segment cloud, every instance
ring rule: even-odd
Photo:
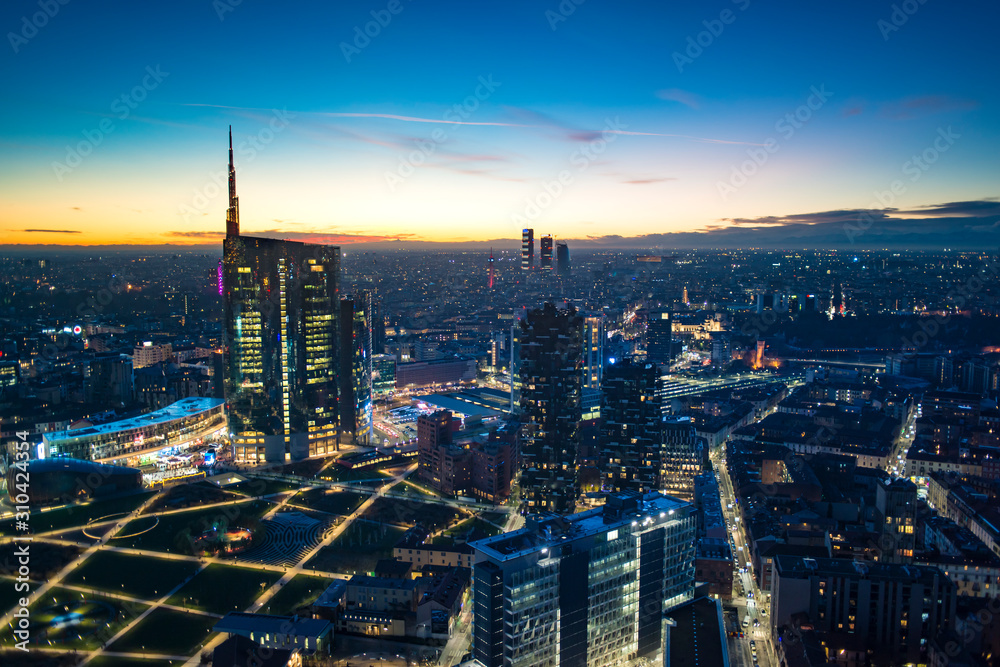
[[[680,134],[617,130],[592,130],[569,127],[541,113],[509,107],[504,108],[534,122],[518,123],[495,121],[471,121],[453,120],[371,112],[316,112],[294,111],[288,112],[296,115],[325,117],[326,118],[350,118],[388,120],[411,123],[501,127],[557,130],[573,141],[592,141],[606,132],[623,135],[677,138],[709,143],[763,146],[765,144],[732,140],[709,138]],[[188,103],[183,106],[193,106],[217,108],[248,112],[273,111],[273,109],[248,107],[237,107],[221,105],[194,103]]]
[[[244,232],[248,236],[256,236],[321,244],[338,245],[373,242],[417,240],[417,235],[408,233],[404,234],[384,235],[369,234],[361,232],[322,232],[318,231],[308,232],[291,232],[279,230],[264,230],[258,231]]]
[[[845,105],[841,112],[841,117],[849,117],[859,115],[864,112],[865,106],[863,102],[859,103],[849,103]]]
[[[640,179],[626,180],[622,183],[629,184],[649,184],[666,182],[675,181],[679,179],[672,177],[664,177],[662,178],[652,178]]]
[[[9,230],[12,231],[18,231],[24,233],[43,233],[66,234],[80,234],[83,232],[76,230],[63,230],[41,229],[24,229],[20,230]]]
[[[957,202],[952,202],[925,206],[906,211],[900,211],[900,213],[910,215],[937,216],[941,215],[948,216],[985,216],[1000,214],[1000,198],[985,198],[980,200]]]
[[[417,236],[413,234],[381,235],[370,234],[363,232],[348,231],[326,232],[320,230],[308,231],[290,231],[279,229],[269,229],[265,230],[243,230],[243,235],[325,244],[346,244],[371,242],[416,240]],[[172,238],[199,240],[206,242],[221,241],[226,235],[224,231],[211,231],[175,231],[165,232],[164,236]],[[281,223],[288,225],[305,224],[287,221]]]
[[[171,231],[164,234],[167,236],[181,238],[200,238],[211,239],[222,238],[226,236],[225,231]]]
[[[834,248],[862,250],[888,248],[936,249],[945,248],[980,249],[1000,246],[1000,199],[991,197],[978,200],[925,205],[908,210],[889,209],[873,210],[861,208],[745,218],[726,218],[697,231],[650,234],[633,237],[614,235],[567,239],[571,246],[575,244],[585,247],[648,248],[739,248],[754,247],[800,249],[819,249]]]
[[[670,88],[657,91],[656,96],[661,99],[665,100],[678,102],[687,106],[693,109],[699,109],[701,102],[701,98],[696,94],[676,88]]]
[[[962,111],[974,109],[980,106],[978,102],[974,100],[953,97],[945,95],[927,95],[907,98],[902,100],[888,103],[882,106],[881,111],[883,115],[896,120],[901,120],[940,113],[955,111]]]

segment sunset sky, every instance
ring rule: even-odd
[[[0,244],[138,244],[218,242],[225,228],[227,129],[233,127],[243,232],[342,242],[386,239],[456,241],[517,238],[523,225],[566,238],[662,234],[806,220],[825,212],[890,207],[902,218],[951,202],[987,207],[977,224],[996,230],[1000,159],[998,6],[996,2],[878,1],[812,3],[748,0],[693,3],[562,1],[451,2],[408,0],[339,3],[185,0],[166,3],[65,3],[49,18],[35,2],[12,0],[0,7],[5,43],[0,49]]]

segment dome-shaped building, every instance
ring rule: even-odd
[[[7,471],[7,493],[16,503],[22,491],[27,493],[30,506],[79,499],[142,488],[142,477],[140,469],[101,464],[72,458],[52,458],[27,461],[26,467],[29,483],[25,484],[21,468],[12,466]]]

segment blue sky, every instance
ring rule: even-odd
[[[514,237],[523,223],[565,238],[617,233],[627,236],[726,227],[728,221],[871,207],[874,194],[902,177],[906,187],[892,204],[901,209],[995,197],[998,172],[997,3],[910,2],[768,3],[749,0],[702,3],[518,2],[255,2],[91,3],[54,1],[43,22],[39,2],[8,2],[0,9],[2,80],[6,103],[0,107],[0,234],[13,243],[201,242],[223,229],[225,196],[211,186],[215,171],[225,166],[225,130],[232,123],[237,144],[259,146],[238,156],[242,220],[247,232],[314,234],[349,239],[400,238],[458,240]],[[908,160],[933,148],[940,129],[956,137],[915,180],[903,175]],[[355,41],[357,29],[376,32],[372,11],[385,23],[368,42]],[[759,164],[746,163],[770,139],[772,149]],[[468,99],[476,104],[461,117],[447,111]],[[564,172],[566,184],[554,198],[545,195]],[[276,127],[274,109],[289,113]],[[74,149],[88,152],[74,164]]]

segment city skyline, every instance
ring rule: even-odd
[[[311,242],[487,242],[514,238],[523,226],[582,246],[746,247],[752,239],[763,247],[969,247],[948,240],[974,234],[978,243],[1000,241],[995,159],[999,144],[995,90],[975,65],[995,60],[987,32],[998,9],[982,5],[974,14],[920,3],[899,7],[857,3],[804,13],[790,4],[767,7],[741,0],[709,8],[647,8],[627,14],[594,4],[508,5],[460,11],[443,4],[324,8],[277,20],[267,9],[229,2],[183,3],[166,10],[128,9],[108,18],[89,16],[67,4],[43,21],[24,6],[4,7],[0,24],[9,26],[4,83],[19,92],[4,111],[0,245],[217,245],[226,206],[225,171],[217,149],[226,126],[233,124],[246,233]],[[194,48],[180,51],[169,35],[182,29]],[[163,25],[163,36],[147,34],[150,20]]]

